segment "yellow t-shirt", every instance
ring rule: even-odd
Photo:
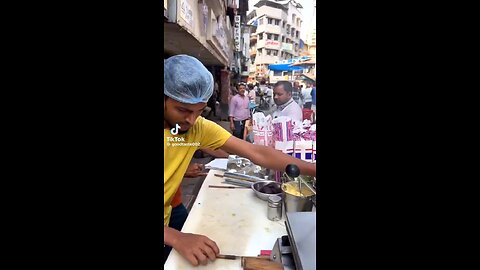
[[[215,123],[202,117],[198,117],[195,123],[186,134],[171,135],[170,130],[164,130],[164,191],[164,225],[167,226],[169,222],[171,211],[171,203],[176,191],[180,185],[186,171],[196,150],[200,148],[210,148],[215,150],[221,147],[232,135],[222,127]],[[189,143],[189,147],[184,145]]]

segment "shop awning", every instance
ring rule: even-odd
[[[268,67],[269,70],[276,71],[290,71],[299,70],[303,70],[303,68],[301,67],[292,66],[291,64],[270,64]]]
[[[306,60],[308,61],[301,62],[297,62],[293,64],[289,65],[292,66],[309,66],[316,65],[316,64],[315,60]]]

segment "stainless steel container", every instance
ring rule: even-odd
[[[301,192],[294,187],[298,187],[298,182],[291,182],[285,183],[282,185],[283,195],[284,193],[285,211],[288,212],[308,212],[312,211],[313,204],[311,199],[315,195],[306,187],[302,188]]]
[[[282,216],[282,198],[279,196],[269,196],[268,199],[268,204],[267,215],[268,219],[273,221],[277,221],[281,220]]]

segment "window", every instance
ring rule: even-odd
[[[299,31],[296,31],[296,38],[299,38]]]
[[[285,42],[285,36],[282,36],[282,42]]]
[[[285,28],[286,22],[284,20],[282,23],[282,27]]]
[[[272,18],[268,18],[268,24],[273,24],[273,19]]]
[[[273,39],[277,41],[279,40],[279,35],[278,34],[274,34],[274,38]]]
[[[282,59],[284,56],[284,52],[282,51],[280,56],[281,56]]]
[[[263,33],[259,33],[261,34],[258,34],[258,38],[259,40],[263,40]]]
[[[272,50],[274,56],[277,56],[278,54],[278,50]]]
[[[260,48],[258,49],[257,50],[258,55],[262,55],[262,48]]]
[[[276,19],[275,21],[275,25],[280,25],[280,20]]]
[[[271,55],[272,51],[273,50],[267,49],[266,50],[266,55]]]
[[[262,25],[263,23],[263,18],[260,18],[258,21],[258,25]]]
[[[273,35],[269,33],[268,35],[267,33],[267,39],[270,39],[271,40]]]
[[[274,71],[273,74],[273,76],[282,76],[283,72],[281,71]]]

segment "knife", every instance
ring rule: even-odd
[[[228,255],[220,254],[215,257],[219,259],[224,259],[233,260],[245,258],[254,258],[261,259],[270,260],[269,256],[260,256],[260,255],[256,257],[254,256],[246,256]]]

